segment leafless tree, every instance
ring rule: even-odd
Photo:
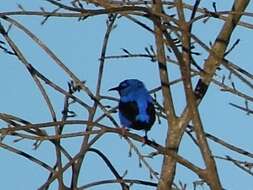
[[[199,108],[200,103],[205,100],[206,94],[210,86],[215,86],[222,91],[230,93],[246,103],[241,105],[232,102],[229,106],[247,114],[252,114],[249,103],[253,101],[253,97],[247,93],[253,88],[252,81],[253,77],[252,73],[241,67],[240,63],[234,63],[228,57],[236,47],[240,49],[239,40],[231,43],[231,36],[237,27],[244,29],[252,29],[253,25],[240,18],[253,17],[252,13],[245,11],[250,1],[246,0],[234,0],[231,9],[219,11],[218,5],[220,1],[211,3],[204,0],[192,0],[192,3],[187,3],[182,0],[170,0],[166,1],[158,0],[125,0],[121,1],[105,0],[47,0],[37,2],[41,9],[35,10],[28,10],[20,3],[16,10],[0,11],[0,42],[1,54],[14,57],[18,64],[23,64],[37,87],[40,94],[47,106],[51,120],[37,123],[6,112],[0,113],[1,125],[0,133],[1,137],[0,147],[27,159],[31,162],[45,169],[48,173],[48,177],[44,184],[38,184],[39,190],[50,189],[53,183],[57,182],[58,189],[88,189],[95,186],[104,185],[104,189],[108,189],[106,185],[111,184],[124,190],[135,189],[135,184],[160,190],[185,190],[189,187],[182,182],[175,181],[176,167],[181,164],[200,178],[192,183],[196,189],[201,185],[206,184],[209,189],[216,190],[225,189],[216,162],[230,162],[232,170],[238,168],[252,175],[253,153],[235,145],[207,132]],[[156,139],[147,141],[144,148],[149,147],[148,154],[144,154],[142,143],[142,136],[130,131],[122,136],[121,127],[116,118],[117,104],[118,99],[103,93],[101,89],[105,67],[111,67],[106,63],[113,60],[136,59],[143,59],[156,65],[159,70],[160,84],[149,92],[154,96],[158,121],[167,123],[167,134],[163,144]],[[63,61],[33,30],[28,28],[19,18],[24,17],[32,20],[39,17],[42,25],[41,30],[49,23],[58,22],[58,16],[63,20],[70,19],[83,25],[89,18],[98,17],[102,16],[106,18],[106,27],[98,64],[99,72],[92,75],[97,75],[96,87],[95,91],[81,78],[77,76],[70,66]],[[105,154],[103,149],[98,149],[93,146],[109,134],[115,135],[119,141],[127,142],[130,152],[134,152],[138,157],[140,165],[147,169],[150,175],[150,180],[128,177],[127,172],[120,174],[110,156]],[[137,53],[123,47],[121,54],[111,54],[107,53],[111,33],[123,19],[135,25],[137,29],[145,30],[146,34],[154,36],[154,44],[144,47],[142,53]],[[51,60],[50,64],[56,64],[62,71],[62,78],[66,78],[67,88],[50,78],[46,73],[35,66],[38,60],[31,60],[15,40],[15,36],[19,31],[31,40],[30,43],[39,47]],[[105,170],[109,169],[115,178],[105,180],[99,180],[84,184],[80,180],[80,174],[85,168],[85,159],[90,152],[95,153],[105,164]],[[41,144],[48,142],[52,150],[47,153],[55,156],[55,164],[49,164],[42,159],[38,158],[27,150],[15,146],[20,142],[34,142],[35,153],[39,153]],[[198,148],[203,164],[192,162],[189,157],[181,155],[179,151],[184,134],[191,138],[193,148]],[[219,22],[220,28],[211,28],[218,33],[203,39],[194,32],[194,27],[204,30],[215,20]],[[173,85],[178,85],[185,100],[185,108],[179,113],[173,92]],[[66,144],[72,138],[81,138],[78,151],[74,154]],[[209,147],[210,143],[219,144],[228,154],[218,155]],[[52,94],[60,97],[64,96],[62,110],[56,109]],[[164,159],[160,163],[160,171],[155,170],[150,160],[160,156]],[[171,68],[180,72],[178,79],[168,73]],[[75,109],[81,109],[86,112],[85,117],[76,114]],[[229,155],[231,151],[236,153],[241,159],[237,159]],[[88,69],[90,64],[98,63],[88,63],[79,69]],[[71,173],[69,178],[63,177],[67,171]],[[156,93],[161,95],[161,102],[156,97]],[[74,130],[76,126],[81,126],[79,131]],[[66,52],[72,47],[66,45]],[[9,107],[15,109],[14,105],[9,103]],[[242,90],[246,86],[249,91]],[[224,116],[225,121],[230,116]],[[14,173],[16,168],[10,168]],[[4,175],[0,177],[4,181]]]

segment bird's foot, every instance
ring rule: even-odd
[[[141,145],[143,146],[147,144],[148,144],[149,141],[147,136],[146,134],[143,138],[142,136],[142,140],[141,140],[143,144]]]
[[[121,130],[121,137],[126,137],[126,132],[130,131],[126,128],[122,127]]]

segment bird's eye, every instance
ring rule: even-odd
[[[129,85],[125,82],[124,82],[120,84],[120,88],[122,89],[127,87]]]
[[[137,87],[142,87],[144,85],[140,82],[139,81],[137,85],[139,86]]]

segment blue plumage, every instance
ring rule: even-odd
[[[155,121],[155,110],[154,105],[152,99],[143,83],[140,81],[136,79],[129,79],[121,82],[118,87],[112,88],[109,90],[114,90],[118,91],[120,96],[119,107],[119,118],[122,126],[126,128],[131,128],[137,130],[145,130],[145,138],[147,134],[147,133],[151,128]]]

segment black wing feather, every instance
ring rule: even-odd
[[[156,117],[155,109],[153,103],[148,103],[147,112],[150,118],[149,121],[150,129],[153,124],[154,124]]]
[[[150,118],[148,123],[146,122],[138,121],[137,122],[136,117],[139,113],[139,109],[138,111],[137,103],[135,101],[127,102],[121,102],[120,100],[119,105],[119,110],[123,116],[127,119],[132,122],[132,124],[131,128],[138,130],[144,130],[146,131],[150,130],[150,129],[154,123],[156,118],[155,117],[155,109],[153,103],[148,103],[147,109],[146,111]]]
[[[119,104],[119,110],[123,115],[124,117],[133,122],[135,119],[139,112],[137,105],[138,104],[134,101],[128,102],[124,102],[120,101]]]

